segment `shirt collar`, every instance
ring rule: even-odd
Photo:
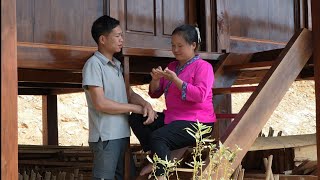
[[[108,63],[112,65],[113,65],[109,59],[104,56],[101,52],[97,51],[95,51],[94,55],[100,60],[103,65],[107,65]],[[114,63],[115,63],[117,67],[120,67],[121,63],[120,61],[113,57],[112,59]]]
[[[179,67],[179,61],[177,64],[176,69],[176,73],[177,75],[181,73],[181,71],[182,71],[188,66],[197,60],[200,59],[200,55],[195,55],[192,59],[188,60],[182,67]]]

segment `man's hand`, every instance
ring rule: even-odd
[[[143,117],[147,117],[147,118],[144,122],[143,124],[146,125],[153,123],[156,118],[157,120],[157,114],[153,109],[150,103],[146,102],[143,108]]]

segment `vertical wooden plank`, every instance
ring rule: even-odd
[[[129,95],[130,86],[130,82],[129,75],[130,77],[129,60],[129,56],[124,56],[124,76],[126,88],[127,94]],[[124,179],[126,180],[130,180],[130,155],[131,157],[130,148],[130,139],[129,141],[128,148],[125,154],[125,165]]]
[[[312,21],[311,6],[311,0],[307,0],[307,7],[308,11],[307,18],[308,22],[306,23],[308,23],[308,27],[307,27],[311,32],[312,30]]]
[[[161,36],[165,33],[163,32],[164,26],[163,19],[162,14],[164,6],[163,8],[162,3],[163,5],[162,0],[155,0],[155,11],[156,25],[155,27],[156,31],[156,35],[161,35]]]
[[[168,0],[162,0],[162,7],[163,29],[163,33],[164,35],[168,35],[170,36],[175,28],[183,24],[184,24],[188,23],[189,19],[187,17],[189,16],[188,12],[189,4],[187,4],[185,0],[174,0],[176,1]],[[193,25],[196,22],[192,22]]]
[[[205,27],[204,25],[206,36],[205,34],[206,39],[204,39],[206,42],[205,41],[206,47],[205,51],[210,52],[212,51],[212,37],[215,35],[212,35],[212,30],[213,26],[212,21],[212,15],[211,17],[212,12],[211,5],[211,1],[209,0],[205,0]],[[215,12],[214,10],[213,12]]]
[[[16,13],[17,19],[17,41],[22,42],[33,42],[34,28],[33,23],[34,25],[34,0],[17,0],[17,5],[16,9],[17,15]]]
[[[197,4],[196,0],[189,0],[188,3],[188,7],[187,12],[190,12],[186,15],[188,15],[188,22],[189,24],[193,24],[197,22],[197,17],[196,13],[197,15],[196,2]]]
[[[312,7],[311,5],[312,19],[312,24],[313,48],[314,46],[313,55],[313,60],[315,65],[314,68],[315,90],[316,106],[316,122],[317,152],[317,156],[319,160],[320,154],[320,40],[319,42],[320,36],[320,1],[318,0],[313,0],[311,1]],[[320,169],[320,161],[318,161],[318,169]],[[320,171],[318,171],[318,177],[320,177]]]
[[[43,145],[58,145],[58,120],[57,99],[57,95],[45,95],[43,96],[42,97],[42,116],[43,122],[42,120],[43,126]]]
[[[109,15],[114,18],[119,20],[119,13],[124,13],[120,11],[119,6],[119,0],[109,0],[110,8],[110,12],[109,12],[110,14]],[[122,23],[121,21],[120,23]]]
[[[129,65],[130,67],[129,62],[130,64],[129,60],[129,56],[124,56],[124,78],[127,91],[128,96],[129,95],[128,92],[129,94],[130,82],[130,77],[129,79],[130,75],[130,72]]]
[[[16,12],[16,0],[1,0],[1,179],[5,180],[8,179],[18,179],[18,143],[17,100],[18,91],[17,74],[17,35]]]
[[[217,15],[216,13],[212,13],[212,12],[216,12],[217,10],[217,5],[216,0],[211,0],[211,12],[210,12],[212,17],[211,18],[211,48],[212,52],[217,52]]]
[[[217,44],[218,48],[218,52],[223,52],[221,51],[226,50],[228,53],[230,49],[230,36],[229,19],[227,11],[228,5],[228,1],[226,0],[217,0],[217,12],[217,34],[218,38],[217,39],[218,43]]]
[[[306,23],[305,19],[306,21],[306,15],[305,17],[306,13],[306,2],[305,0],[301,0],[299,1],[300,5],[300,28],[304,28],[306,27]]]
[[[300,0],[294,0],[294,31],[297,32],[299,31],[301,25],[300,24]]]
[[[82,25],[82,46],[96,46],[96,44],[93,39],[91,35],[91,28],[94,21],[101,16],[105,14],[104,13],[109,11],[109,4],[107,0],[99,1],[88,1],[84,0],[83,3],[82,10],[84,15],[81,21]]]
[[[126,27],[126,31],[130,31],[134,32],[150,34],[154,35],[155,33],[155,28],[154,30],[155,23],[154,12],[154,8],[150,7],[155,7],[153,1],[143,0],[139,0],[141,1],[126,1],[126,9],[125,7],[126,13],[126,23],[125,21]]]

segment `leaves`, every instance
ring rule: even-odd
[[[212,127],[201,123],[197,119],[196,123],[192,124],[192,128],[185,128],[184,130],[196,140],[196,146],[194,147],[192,152],[193,156],[193,161],[189,163],[185,163],[189,166],[193,168],[193,180],[202,180],[204,179],[202,170],[203,171],[202,167],[207,164],[202,159],[203,152],[205,149],[209,149],[209,153],[210,161],[208,165],[208,170],[207,179],[212,179],[210,174],[221,172],[218,170],[223,170],[223,174],[220,180],[228,179],[233,171],[232,164],[236,158],[237,152],[242,149],[236,145],[235,150],[231,150],[229,147],[225,147],[219,140],[219,148],[214,142],[215,140],[211,138]],[[153,175],[156,179],[155,171],[158,167],[156,166],[160,164],[164,167],[165,172],[163,175],[169,180],[169,179],[173,172],[176,172],[177,178],[178,180],[177,167],[183,161],[174,159],[169,161],[167,157],[163,160],[155,154],[154,155],[152,160],[148,155],[147,158],[153,165]]]

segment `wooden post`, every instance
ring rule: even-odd
[[[130,77],[129,60],[129,56],[124,56],[124,77],[126,88],[127,94],[129,97],[130,85]],[[130,176],[131,169],[130,168],[130,158],[131,154],[130,149],[130,139],[129,141],[128,148],[126,152],[125,153],[125,157],[124,178],[125,180],[129,180],[131,179]]]
[[[43,137],[43,145],[58,145],[58,119],[57,100],[57,95],[43,95],[42,98],[42,109]]]
[[[18,138],[17,105],[18,86],[17,79],[17,35],[16,12],[16,0],[1,0],[1,179],[18,179]]]
[[[317,145],[318,169],[320,169],[320,163],[319,159],[320,155],[320,1],[318,0],[312,0],[311,4],[312,20],[312,26],[313,46],[314,48],[313,53],[314,71],[315,88],[316,108],[316,127],[317,141]],[[320,171],[318,171],[318,177],[320,177]]]

